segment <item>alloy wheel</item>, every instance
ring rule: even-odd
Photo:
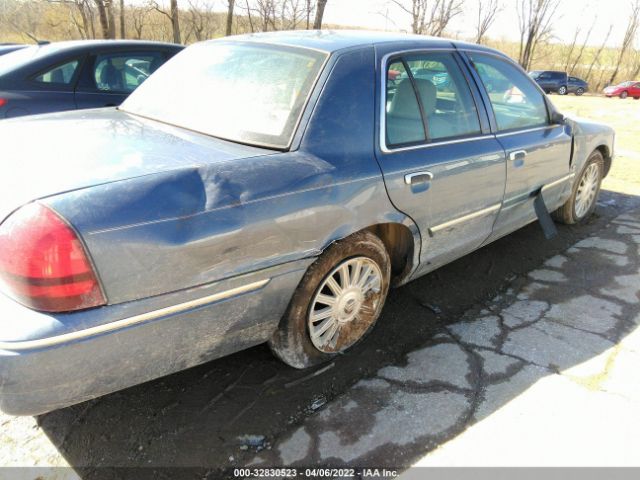
[[[598,163],[591,163],[585,170],[581,178],[575,197],[575,205],[574,203],[575,214],[577,218],[583,218],[592,207],[597,197],[600,178],[600,169]]]
[[[311,341],[318,350],[325,353],[335,353],[345,350],[357,342],[368,330],[375,321],[382,296],[382,273],[379,266],[371,259],[362,256],[344,260],[325,277],[312,300],[307,322]]]

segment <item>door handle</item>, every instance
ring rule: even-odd
[[[509,157],[511,161],[520,160],[524,160],[524,159],[528,154],[529,153],[525,150],[518,150],[510,153]]]
[[[406,185],[414,185],[422,183],[426,183],[430,182],[433,178],[433,173],[426,171],[417,172],[405,175],[404,180]]]
[[[513,163],[514,168],[520,168],[524,165],[525,161],[525,159],[528,154],[526,150],[518,150],[510,153],[509,156],[510,160],[514,162]]]

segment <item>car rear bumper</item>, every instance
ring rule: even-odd
[[[13,415],[36,415],[84,401],[141,383],[265,342],[271,336],[286,308],[290,298],[311,260],[304,260],[219,283],[138,302],[71,314],[53,316],[31,311],[4,297],[0,299],[0,392],[0,410]],[[102,319],[112,315],[111,322],[95,323],[96,310],[102,310]],[[21,323],[32,326],[30,335],[25,328],[10,328]]]

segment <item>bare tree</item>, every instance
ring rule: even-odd
[[[225,35],[228,36],[232,34],[233,18],[235,2],[235,0],[227,0],[227,11],[226,26]]]
[[[125,25],[125,7],[124,0],[120,0],[120,6],[119,10],[120,18],[120,36],[122,39],[126,38]]]
[[[98,11],[98,17],[101,29],[102,38],[106,39],[115,38],[115,28],[110,22],[113,18],[110,0],[94,0],[94,2]]]
[[[520,36],[519,62],[525,70],[529,69],[533,60],[535,50],[539,43],[547,39],[551,33],[553,20],[560,2],[559,0],[518,0],[517,9],[517,13],[519,22]]]
[[[282,28],[295,30],[303,23],[305,14],[306,7],[303,2],[303,0],[283,0],[281,6],[281,22]],[[307,4],[309,0],[304,0]],[[307,12],[307,17],[309,16]]]
[[[89,0],[47,0],[51,3],[60,3],[68,5],[70,8],[70,18],[78,33],[81,39],[94,39],[95,37],[94,13]],[[80,20],[76,17],[75,13],[80,14]]]
[[[634,63],[632,68],[632,72],[629,78],[633,80],[637,78],[640,74],[640,50],[635,52],[635,58]]]
[[[324,12],[327,2],[327,0],[317,0],[317,3],[313,28],[317,30],[321,29],[323,20]]]
[[[195,36],[196,41],[202,41],[212,36],[219,26],[219,23],[213,9],[212,2],[205,0],[189,0],[189,9],[187,18],[188,22],[188,30],[184,38],[185,42],[189,42],[191,35]]]
[[[145,21],[147,18],[148,12],[145,8],[135,7],[130,10],[131,14],[132,21],[136,39],[141,39],[145,25]]]
[[[453,18],[463,12],[463,0],[428,0],[392,0],[390,1],[411,17],[411,24],[412,32],[416,34],[423,34],[437,36],[441,36]]]
[[[170,0],[170,7],[169,12],[160,7],[158,3],[154,0],[151,1],[151,6],[153,9],[167,17],[171,23],[173,40],[174,43],[181,43],[181,36],[179,18],[179,10],[177,0]]]
[[[631,7],[631,12],[621,47],[620,48],[618,54],[618,58],[613,72],[609,81],[610,84],[613,84],[619,72],[623,60],[627,52],[634,42],[640,25],[640,0],[633,0]]]
[[[10,5],[4,5],[3,14],[0,18],[0,22],[5,23],[10,29],[19,34],[27,37],[35,42],[39,42],[39,31],[42,24],[42,4],[30,2],[15,2]]]
[[[502,9],[499,0],[478,0],[478,13],[475,42],[479,44],[481,43],[486,33],[495,21],[497,15]]]
[[[573,52],[573,46],[570,50],[567,60],[567,70],[569,74],[573,74],[582,58],[592,33],[593,29],[597,22],[597,17],[593,22],[585,37],[576,57],[569,68],[569,63],[571,56]]]
[[[608,41],[615,25],[611,24],[607,33],[607,34],[593,58],[585,78],[590,78],[594,67],[598,62],[602,53],[605,48]]]
[[[315,5],[312,0],[305,0],[306,2],[306,29],[309,30],[311,26],[310,20],[312,15],[315,10]]]

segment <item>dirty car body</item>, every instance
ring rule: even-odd
[[[206,42],[184,50],[147,81],[118,109],[85,110],[3,121],[0,128],[3,150],[12,154],[0,181],[0,245],[10,237],[2,229],[21,228],[17,218],[29,208],[55,215],[57,225],[72,237],[94,282],[90,304],[81,296],[61,309],[16,296],[5,284],[0,301],[0,409],[11,414],[36,414],[67,406],[175,372],[271,339],[306,271],[333,243],[365,230],[380,236],[389,252],[394,285],[402,285],[535,220],[534,199],[541,194],[550,212],[566,202],[576,178],[592,151],[601,150],[608,170],[613,153],[613,131],[603,125],[561,118],[531,79],[503,54],[483,47],[441,39],[348,32],[280,33]],[[177,111],[173,117],[147,105],[165,87],[162,70],[190,68],[190,60],[222,48],[221,63],[242,49],[267,55],[278,52],[310,71],[294,89],[299,93],[288,115],[266,110],[245,126],[239,113],[212,108],[197,91],[191,92],[200,109]],[[449,69],[450,83],[437,92],[423,79],[408,78],[391,86],[388,70],[409,70],[426,65]],[[478,72],[501,71],[517,71],[519,95],[487,91]],[[532,116],[521,95],[539,95],[537,110],[544,109],[542,124],[526,126],[517,110]],[[297,76],[279,64],[271,83]],[[219,123],[221,136],[207,131],[210,118]],[[238,73],[242,67],[221,65]],[[36,288],[49,285],[40,279]]]

